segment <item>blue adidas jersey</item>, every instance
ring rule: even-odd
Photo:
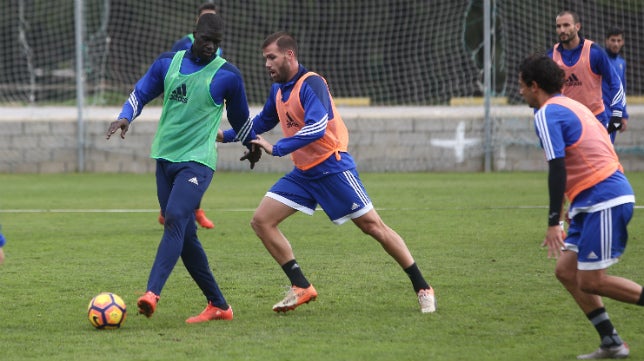
[[[284,156],[317,140],[324,136],[328,119],[333,119],[332,101],[325,81],[319,76],[310,76],[304,82],[300,91],[300,98],[305,114],[305,126],[293,136],[280,139],[273,145],[273,156]],[[262,110],[253,118],[252,129],[259,135],[272,129],[279,124],[279,118],[276,106],[276,96],[279,89],[282,93],[282,99],[287,100],[290,96],[293,88],[298,79],[309,71],[300,64],[298,72],[293,79],[285,83],[273,83],[267,100]],[[336,160],[335,156],[332,156],[324,162],[306,171],[296,170],[302,172],[304,176],[314,177],[341,172],[348,169],[355,168],[355,162],[349,154],[342,152],[341,161]],[[234,141],[236,136],[234,130],[226,130],[224,134],[224,142]]]
[[[246,123],[250,123],[246,93],[241,73],[234,65],[226,62],[216,73],[210,84],[210,95],[216,104],[226,103],[227,118],[234,130],[241,130]],[[123,105],[119,118],[124,118],[132,122],[141,112],[144,106],[164,92],[164,80],[175,52],[167,52],[160,55],[153,63],[145,74],[136,84],[127,101]],[[191,74],[200,70],[208,64],[194,55],[190,50],[186,50],[181,66],[180,72],[184,74]],[[255,138],[254,133],[247,133],[246,137],[242,138],[244,145],[249,146],[249,140]]]
[[[621,81],[614,71],[612,66],[604,49],[595,43],[593,43],[590,49],[590,65],[592,72],[601,76],[603,82],[607,83],[607,91],[602,90],[603,95],[611,99],[610,106],[606,111],[607,116],[618,116],[622,118],[626,100]],[[573,49],[567,50],[560,44],[556,47],[556,51],[560,52],[562,60],[567,66],[572,66],[577,63],[581,55],[583,46],[585,39],[581,38],[580,44]],[[548,56],[552,57],[553,52],[553,48],[548,49]]]
[[[573,111],[566,107],[558,104],[547,104],[535,112],[535,130],[545,154],[545,158],[549,161],[558,158],[564,158],[566,154],[566,147],[573,145],[579,140],[582,132],[581,120]],[[579,193],[570,206],[570,217],[580,212],[595,211],[619,204],[634,201],[633,189],[622,172],[618,170],[612,175],[603,181]]]
[[[621,81],[624,92],[625,94],[627,89],[626,76],[626,62],[624,58],[618,54],[613,54],[607,51],[608,58],[611,64],[617,73]],[[602,86],[603,100],[606,108],[610,110],[612,100],[609,96],[610,92],[610,86],[607,82],[602,80]],[[626,104],[623,111],[623,118],[629,119]]]

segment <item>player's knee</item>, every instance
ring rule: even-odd
[[[378,234],[379,230],[378,226],[376,222],[359,222],[361,223],[357,223],[358,228],[365,234],[370,235],[375,237]]]
[[[266,228],[267,224],[266,221],[256,215],[254,215],[251,219],[250,224],[251,228],[256,232],[254,233],[259,233],[262,229]]]
[[[392,239],[391,229],[382,223],[375,222],[367,225],[361,229],[364,233],[369,235],[375,239],[382,243],[388,240]]]
[[[251,217],[250,224],[251,228],[255,231],[257,231],[259,226],[259,223],[255,216],[252,219]]]
[[[374,217],[369,214],[367,214],[360,217],[353,219],[353,221],[363,233],[378,238],[377,236],[385,232],[386,226],[382,220],[378,217]]]
[[[187,213],[180,209],[176,208],[167,208],[164,214],[165,220],[164,218],[164,223],[170,225],[180,221],[180,220],[190,216],[190,213]]]
[[[576,273],[572,272],[568,269],[563,267],[556,267],[555,270],[555,275],[559,282],[565,285],[570,285],[575,283],[576,281]]]

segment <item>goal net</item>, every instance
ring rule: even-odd
[[[250,104],[261,104],[265,99],[270,81],[264,69],[260,45],[266,35],[277,30],[289,30],[300,40],[300,63],[326,77],[336,98],[364,99],[370,105],[432,105],[453,103],[455,99],[469,99],[483,95],[483,0],[372,0],[340,1],[260,0],[244,1],[220,0],[215,2],[226,24],[222,47],[224,57],[239,67],[244,76]],[[125,100],[133,85],[160,53],[169,50],[173,42],[193,29],[197,8],[202,1],[188,0],[73,0],[5,0],[0,19],[2,30],[0,34],[0,105],[74,104],[76,100],[76,58],[74,6],[76,1],[83,1],[83,75],[87,105],[119,105]],[[643,90],[644,1],[575,0],[565,1],[544,0],[538,1],[490,0],[492,7],[492,95],[517,103],[516,66],[520,59],[532,51],[543,51],[555,42],[555,15],[564,8],[575,10],[581,17],[583,35],[603,45],[605,30],[616,25],[625,31],[626,45],[622,53],[627,61],[627,95],[641,95]]]

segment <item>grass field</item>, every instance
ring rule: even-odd
[[[403,236],[425,275],[437,291],[438,313],[421,315],[408,278],[379,245],[350,224],[335,227],[321,211],[312,216],[297,214],[283,224],[282,230],[292,242],[299,263],[320,294],[318,300],[287,314],[275,314],[270,307],[281,298],[289,282],[248,226],[253,209],[279,174],[243,173],[217,174],[201,205],[216,224],[216,229],[198,231],[217,279],[235,313],[234,321],[189,325],[183,320],[201,311],[206,301],[179,261],[164,290],[156,314],[150,319],[136,315],[136,299],[145,289],[147,277],[163,228],[157,223],[157,207],[153,175],[78,174],[66,175],[0,175],[0,222],[7,240],[5,265],[0,266],[0,360],[510,360],[573,360],[577,354],[593,351],[600,342],[594,330],[553,275],[554,262],[540,246],[545,231],[547,194],[545,173],[444,174],[361,174],[381,218]],[[121,330],[99,331],[92,328],[86,318],[88,300],[101,291],[117,292],[129,305],[128,319]],[[644,327],[642,308],[606,300],[607,309],[621,335],[631,345],[631,360],[644,360]],[[644,283],[644,218],[638,208],[630,227],[630,244],[622,261],[610,271]],[[644,173],[628,174],[637,194],[644,194]]]

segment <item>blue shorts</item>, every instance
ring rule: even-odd
[[[348,220],[360,217],[374,208],[355,168],[342,172],[315,179],[309,179],[299,176],[293,172],[287,174],[271,187],[265,196],[274,199],[292,208],[309,215],[313,214],[318,204],[335,224],[342,224]]]
[[[596,270],[605,269],[618,262],[619,257],[623,254],[628,239],[627,226],[633,215],[634,203],[626,203],[606,209],[590,213],[578,213],[571,221],[565,241],[565,249],[577,252],[578,270]]]

